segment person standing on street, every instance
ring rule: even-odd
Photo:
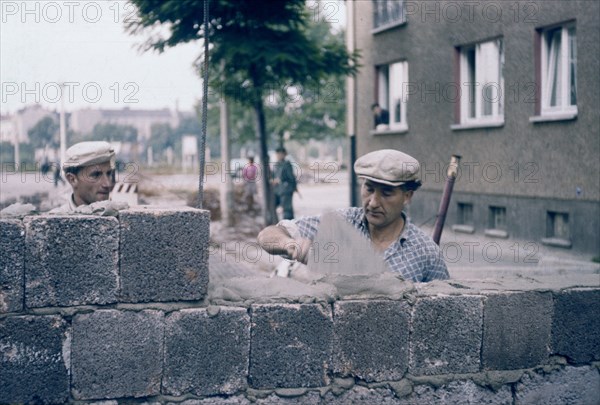
[[[419,177],[420,165],[416,159],[400,151],[389,149],[384,149],[368,153],[356,160],[354,167],[356,175],[362,180],[361,189],[362,207],[345,208],[337,211],[345,221],[351,224],[382,257],[389,270],[400,274],[403,279],[418,282],[426,282],[450,277],[438,245],[420,229],[410,221],[404,210],[421,184]],[[309,251],[319,229],[320,216],[303,217],[293,221],[281,221],[276,225],[268,226],[260,232],[257,239],[260,246],[269,253],[307,264],[309,256]]]
[[[283,147],[276,148],[276,155],[277,161],[274,167],[274,179],[273,179],[275,199],[275,207],[281,206],[283,210],[283,219],[287,219],[290,220],[294,218],[293,201],[293,195],[297,188],[297,183],[293,168],[289,160],[286,159],[287,153],[286,149]]]
[[[244,167],[242,171],[242,175],[244,182],[244,197],[249,211],[254,211],[254,197],[257,191],[256,181],[257,179],[257,173],[258,169],[256,164],[254,162],[254,157],[248,157],[248,163]]]

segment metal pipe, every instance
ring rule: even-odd
[[[447,177],[435,224],[434,227],[433,239],[435,243],[439,245],[444,224],[453,189],[454,183],[458,173],[458,167],[461,157],[457,155],[452,155],[447,173]]]

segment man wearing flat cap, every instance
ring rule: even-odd
[[[78,207],[109,199],[109,195],[115,184],[114,172],[115,168],[115,151],[109,143],[100,141],[80,142],[70,147],[66,152],[66,159],[62,166],[65,176],[73,191],[68,203],[52,211],[52,213],[72,213]]]
[[[390,271],[398,273],[406,280],[417,282],[427,282],[436,279],[447,279],[449,275],[439,248],[430,237],[412,223],[403,211],[415,192],[421,185],[419,178],[420,165],[416,159],[400,151],[388,149],[366,153],[353,164],[356,175],[363,180],[361,186],[362,207],[341,209],[337,211],[346,221],[354,226],[371,244],[375,250],[381,254]],[[299,218],[293,221],[282,221],[276,225],[265,228],[258,236],[258,243],[269,253],[283,256],[307,264],[309,249],[318,231],[320,220],[319,216]]]

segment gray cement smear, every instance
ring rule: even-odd
[[[478,274],[475,270],[467,272],[460,277],[444,281],[438,280],[428,283],[414,283],[402,280],[399,275],[386,271],[385,264],[380,256],[359,232],[336,213],[329,213],[322,216],[320,229],[311,252],[308,266],[293,262],[290,278],[278,277],[244,263],[210,267],[209,302],[225,305],[229,302],[238,305],[275,302],[292,303],[328,302],[353,299],[410,299],[415,296],[472,295],[509,291],[552,291],[579,287],[583,288],[600,286],[600,275],[596,267],[579,271],[562,271],[556,268],[538,268],[535,273],[528,268],[498,269],[494,271],[486,269]],[[270,257],[274,263],[282,259]]]
[[[332,212],[321,215],[319,229],[313,244],[312,254],[308,262],[310,269],[317,273],[351,275],[367,275],[371,276],[381,274],[389,270],[383,260],[383,256],[375,251],[369,241],[352,225],[347,222],[340,214]]]
[[[402,299],[414,291],[414,285],[410,282],[404,281],[400,275],[388,271],[383,259],[359,231],[349,224],[337,213],[327,213],[322,216],[318,234],[311,248],[308,267],[295,262],[289,278],[266,275],[264,272],[247,269],[239,271],[234,268],[222,269],[210,272],[209,300],[216,303],[231,302],[261,303],[276,302],[299,303],[322,302],[331,302],[343,299]]]

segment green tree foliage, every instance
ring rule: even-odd
[[[210,84],[217,92],[254,110],[257,137],[259,141],[263,173],[268,173],[268,145],[265,106],[265,96],[274,89],[281,89],[289,85],[318,88],[332,76],[356,74],[358,54],[348,54],[343,43],[336,41],[325,41],[309,31],[311,20],[304,0],[253,1],[233,0],[210,0],[210,23],[208,27],[204,27],[204,0],[129,0],[137,9],[137,18],[127,23],[127,30],[133,34],[148,34],[144,49],[162,51],[176,45],[205,38],[207,31],[211,47],[210,56]],[[276,219],[271,189],[267,176],[263,176],[263,184],[266,224],[274,223]]]
[[[50,116],[46,116],[39,120],[32,128],[28,130],[28,134],[30,142],[35,148],[50,147],[58,147],[57,137],[58,137],[59,126],[55,120]]]

